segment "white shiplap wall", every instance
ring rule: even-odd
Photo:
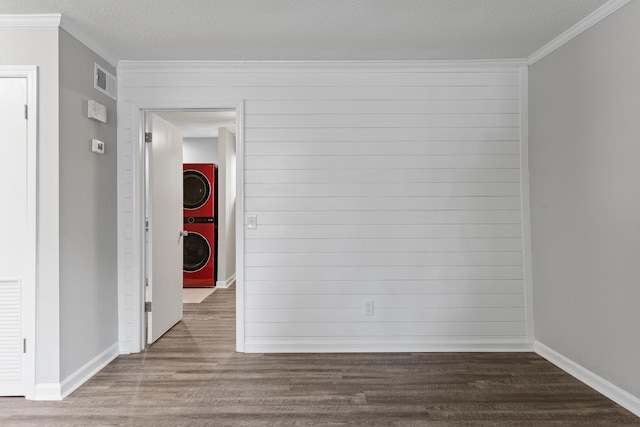
[[[248,351],[347,351],[362,350],[515,349],[527,347],[531,338],[527,331],[527,306],[523,267],[523,239],[520,156],[521,109],[520,64],[356,64],[249,64],[245,63],[175,64],[127,63],[120,67],[119,121],[125,123],[119,136],[122,181],[136,174],[137,120],[138,108],[187,106],[205,107],[221,100],[244,100],[244,212],[258,214],[258,230],[245,230],[243,283],[238,287],[244,292],[244,347]],[[135,207],[122,193],[121,230],[122,248],[134,248]],[[121,288],[136,293],[135,254],[132,249],[132,270],[121,270]],[[363,300],[374,300],[374,316],[363,316]]]

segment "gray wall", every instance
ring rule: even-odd
[[[117,342],[117,262],[116,251],[117,221],[116,201],[117,197],[116,132],[116,102],[93,88],[93,69],[95,61],[115,75],[115,70],[92,51],[64,31],[60,30],[60,277],[60,332],[61,346],[60,375],[61,381]],[[86,112],[88,99],[96,100],[107,107],[107,124],[88,119]],[[89,142],[92,137],[106,142],[105,155],[91,154]]]
[[[530,159],[534,294],[536,338],[540,342],[640,398],[640,381],[638,328],[640,324],[640,292],[638,263],[640,259],[640,145],[638,127],[640,108],[640,2],[632,2],[532,66],[530,70]]]

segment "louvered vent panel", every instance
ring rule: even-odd
[[[21,360],[20,337],[20,282],[16,280],[0,280],[0,383],[20,380],[20,364]]]

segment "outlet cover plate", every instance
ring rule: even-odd
[[[364,300],[363,305],[363,315],[368,316],[373,316],[374,314],[374,301],[372,300]]]

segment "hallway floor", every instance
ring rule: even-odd
[[[155,344],[140,354],[121,356],[62,402],[34,402],[19,398],[0,398],[0,426],[305,426],[318,425],[415,426],[640,426],[640,419],[533,353],[372,353],[348,354],[235,354],[235,287],[217,290],[200,304],[186,304],[184,319]]]

